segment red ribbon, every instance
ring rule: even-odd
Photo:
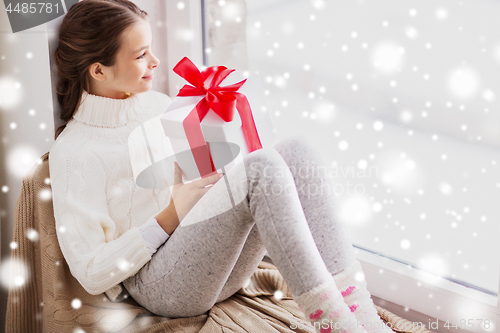
[[[209,67],[200,72],[193,62],[185,56],[173,69],[173,71],[188,81],[192,86],[187,84],[182,87],[177,96],[204,96],[183,121],[183,125],[194,158],[202,177],[209,176],[212,172],[216,171],[206,142],[201,129],[201,123],[208,112],[211,109],[226,122],[232,121],[234,114],[234,108],[238,110],[242,123],[241,127],[249,153],[262,148],[250,107],[246,96],[236,91],[246,82],[246,79],[237,83],[222,87],[218,85],[235,69],[228,69],[224,66],[215,66]],[[205,87],[205,82],[213,73],[214,75],[209,87]],[[210,165],[205,162],[210,160]]]

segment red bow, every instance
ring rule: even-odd
[[[200,72],[198,68],[185,56],[172,70],[193,85],[191,86],[186,84],[180,90],[177,96],[204,96],[198,103],[194,109],[190,112],[183,122],[183,126],[187,134],[187,138],[202,178],[216,171],[208,148],[201,129],[201,122],[211,108],[217,114],[226,122],[232,121],[235,107],[238,110],[242,123],[241,127],[247,146],[249,152],[262,148],[250,107],[246,96],[236,91],[246,82],[246,79],[234,84],[222,87],[218,85],[234,70],[227,69],[225,66],[214,66],[207,68]],[[205,82],[213,73],[213,78],[208,88],[205,87]],[[210,166],[203,162],[210,160]]]

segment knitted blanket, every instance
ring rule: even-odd
[[[292,298],[290,289],[276,267],[263,261],[251,277],[250,284],[243,288],[226,300],[216,304],[207,313],[193,317],[172,319],[155,315],[139,305],[130,297],[118,303],[111,302],[104,294],[94,295],[88,294],[72,275],[60,249],[56,234],[49,178],[48,152],[41,157],[40,161],[23,180],[21,193],[16,203],[15,211],[13,240],[18,244],[12,251],[10,276],[11,286],[9,290],[6,323],[6,332],[24,333],[59,332],[85,333],[98,332],[122,332],[126,333],[147,332],[293,332],[315,333]],[[401,319],[378,307],[379,313]],[[429,332],[424,330],[410,331],[401,330],[398,332]],[[279,289],[281,298],[274,296]]]

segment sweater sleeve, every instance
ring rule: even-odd
[[[113,240],[116,227],[115,223],[108,213],[106,192],[107,176],[105,168],[99,163],[100,159],[97,155],[88,154],[84,157],[78,154],[63,154],[59,153],[49,155],[49,163],[53,202],[57,236],[61,250],[73,276],[77,279],[85,290],[93,295],[101,294],[116,286],[124,280],[138,272],[141,267],[151,259],[147,246],[138,228],[132,227],[117,238]]]
[[[169,238],[169,236],[158,223],[155,217],[150,217],[139,229],[139,230],[146,243],[149,252],[151,256],[155,253],[160,246]]]

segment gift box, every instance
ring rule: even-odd
[[[213,66],[200,71],[188,58],[184,58],[174,67],[174,71],[189,82],[179,92],[161,118],[164,133],[169,139],[176,159],[183,172],[183,181],[187,182],[219,172],[227,172],[246,155],[255,150],[272,146],[276,137],[272,122],[265,105],[263,84],[258,74],[237,70],[230,70],[223,66]]]

